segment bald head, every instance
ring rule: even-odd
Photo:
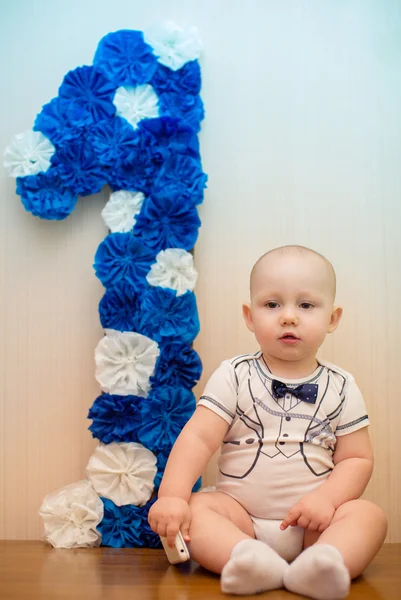
[[[302,246],[294,245],[289,245],[270,250],[259,258],[252,269],[250,277],[250,287],[251,299],[255,288],[266,275],[267,277],[270,271],[279,268],[283,268],[291,277],[291,268],[296,269],[301,265],[307,267],[319,281],[321,285],[334,300],[336,292],[336,277],[334,269],[331,263],[323,256],[319,253],[311,249]]]

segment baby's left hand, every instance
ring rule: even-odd
[[[285,530],[289,526],[300,526],[306,530],[322,532],[330,525],[336,509],[328,496],[318,490],[304,496],[296,505],[291,508],[279,528]]]

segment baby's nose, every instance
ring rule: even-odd
[[[294,310],[292,309],[286,309],[281,316],[280,321],[282,325],[290,324],[295,325],[299,324],[298,323],[298,319],[296,314]]]

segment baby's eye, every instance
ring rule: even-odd
[[[313,304],[312,304],[308,302],[304,302],[300,304],[300,308],[308,310],[309,309],[313,308]]]
[[[278,307],[280,305],[276,302],[274,301],[270,301],[265,304],[265,305],[267,308],[274,309]]]

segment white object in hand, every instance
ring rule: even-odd
[[[171,564],[176,564],[181,562],[185,562],[190,560],[190,555],[186,544],[180,531],[176,537],[175,542],[173,547],[168,546],[167,539],[168,538],[160,536],[160,538],[168,559]]]

